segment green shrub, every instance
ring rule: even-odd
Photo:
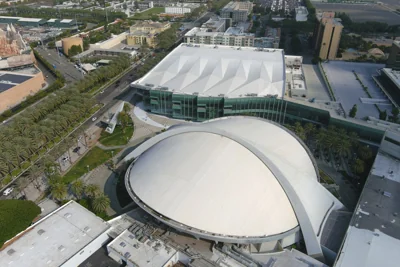
[[[12,238],[19,233],[27,228],[32,222],[41,212],[41,210],[34,202],[30,201],[10,199],[11,200],[0,200],[0,248],[4,243],[4,242]]]

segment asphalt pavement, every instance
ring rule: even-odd
[[[42,46],[38,46],[36,49],[44,59],[54,66],[55,66],[56,70],[60,71],[61,73],[65,78],[68,84],[79,80],[83,78],[82,74],[79,70],[75,68],[74,64],[67,59],[62,53],[58,53],[55,49],[51,49],[43,48]]]

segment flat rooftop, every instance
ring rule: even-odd
[[[66,204],[25,230],[25,231],[19,234],[13,242],[0,252],[0,266],[18,267],[23,266],[35,266],[58,267],[103,233],[110,228],[110,225],[74,201],[71,201]]]
[[[152,267],[162,267],[178,252],[170,246],[166,246],[163,241],[159,240],[151,240],[147,238],[140,238],[142,242],[137,239],[135,235],[128,230],[125,230],[121,235],[116,238],[110,243],[106,246],[110,249],[116,252],[135,265],[138,266],[148,266],[150,262]]]
[[[208,45],[197,45],[181,44],[176,48],[148,73],[140,79],[132,83],[131,86],[135,86],[139,85],[150,90],[165,90],[183,94],[193,94],[201,96],[222,96],[226,97],[265,96],[275,96],[280,97],[284,95],[285,83],[285,70],[283,49],[260,49],[252,47],[239,47]]]
[[[400,212],[399,208],[400,192],[400,144],[400,135],[392,133],[388,130],[376,157],[369,176],[366,182],[358,203],[347,231],[346,238],[341,251],[338,255],[337,263],[335,266],[342,267],[365,266],[369,267],[376,266],[397,266],[400,259],[398,251],[400,250],[400,222],[399,218]]]
[[[242,2],[232,1],[228,3],[221,11],[250,11],[248,10],[252,7],[253,3],[249,2]]]
[[[0,70],[0,93],[5,91],[28,80],[32,78],[34,76],[28,75],[19,74],[15,74],[8,72],[1,72]]]
[[[400,87],[400,71],[396,71],[392,69],[388,68],[383,68],[382,70],[393,82],[399,89]]]

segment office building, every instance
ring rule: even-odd
[[[224,32],[230,27],[232,23],[230,18],[211,17],[210,19],[201,25],[201,28],[203,28],[207,29],[208,32]]]
[[[253,47],[255,38],[254,34],[248,33],[244,33],[242,29],[235,27],[231,27],[225,32],[210,32],[205,28],[199,28],[195,27],[185,34],[184,39],[185,43],[192,44],[200,44],[223,45],[228,46],[249,47]]]
[[[177,3],[177,4],[173,6],[169,6],[165,7],[165,14],[179,15],[183,15],[189,13],[190,13],[195,9],[201,6],[197,3]]]
[[[233,1],[228,3],[225,7],[220,10],[220,16],[223,18],[231,18],[233,23],[234,22],[243,22],[248,20],[248,16],[251,12],[253,7],[253,3],[251,2],[241,2]]]
[[[339,19],[334,18],[335,14],[334,12],[324,12],[317,15],[318,22],[314,31],[314,50],[318,51],[319,57],[323,60],[332,60],[336,59],[337,52],[339,47],[343,25],[341,24]]]
[[[309,15],[307,8],[304,6],[300,6],[296,8],[295,9],[295,17],[296,21],[307,21],[308,17],[308,13]]]
[[[160,23],[162,22],[145,21],[141,21],[130,27],[130,32],[127,36],[127,46],[138,46],[142,45],[146,43],[150,47],[155,47],[156,43],[156,36],[167,29],[170,28],[170,24],[167,22]]]
[[[400,71],[400,41],[393,41],[393,42],[389,56],[387,62],[387,68],[391,68],[396,71]]]

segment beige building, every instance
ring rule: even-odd
[[[339,45],[343,28],[343,26],[338,19],[334,18],[335,12],[323,12],[317,16],[319,22],[318,22],[314,31],[314,48],[319,51],[319,57],[323,60],[327,59],[332,60],[336,59],[337,52],[339,48]]]
[[[78,37],[68,37],[70,38],[66,38],[62,39],[62,43],[63,53],[66,55],[68,55],[68,52],[71,47],[75,45],[76,46],[81,46],[83,52],[83,42],[82,38]]]
[[[162,23],[158,22],[148,21],[142,21],[130,27],[130,32],[127,36],[127,46],[138,46],[146,44],[150,47],[155,47],[156,43],[156,36],[160,33],[170,28],[170,24],[167,22]]]
[[[0,71],[0,114],[6,110],[15,106],[21,102],[26,99],[27,96],[32,95],[36,93],[45,86],[44,79],[43,75],[41,71],[34,67],[27,69],[24,72],[20,71],[16,72]]]

